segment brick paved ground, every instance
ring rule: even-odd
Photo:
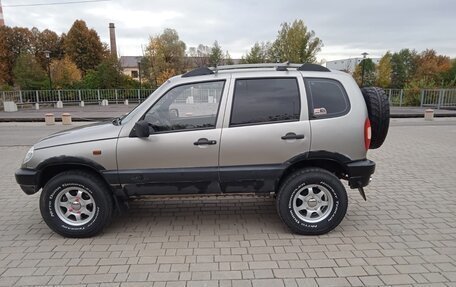
[[[66,239],[52,233],[41,220],[38,207],[38,195],[26,196],[20,191],[13,178],[13,172],[18,167],[27,146],[0,146],[0,227],[0,285],[57,285],[158,286],[361,286],[397,285],[456,286],[456,126],[452,125],[425,126],[392,126],[386,144],[379,150],[371,151],[369,156],[379,164],[374,179],[367,191],[368,202],[364,202],[356,191],[349,190],[350,204],[346,218],[336,230],[324,236],[299,236],[291,234],[280,222],[272,199],[247,197],[165,200],[143,200],[132,202],[129,214],[115,220],[103,235],[90,239]]]

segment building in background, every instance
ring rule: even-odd
[[[1,0],[0,1],[0,27],[5,26],[4,16],[3,13]]]
[[[350,58],[331,61],[327,61],[326,63],[326,67],[330,69],[338,70],[343,71],[350,73],[354,72],[357,65],[360,64],[363,59],[362,57],[357,57],[359,58]],[[368,58],[370,59],[377,65],[379,64],[380,58]]]

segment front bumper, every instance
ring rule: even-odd
[[[22,168],[16,171],[15,174],[16,181],[24,192],[25,193],[29,195],[36,193],[39,189],[39,172],[35,170]]]
[[[354,161],[346,164],[346,168],[348,177],[349,186],[353,189],[367,186],[369,184],[371,177],[375,170],[375,162],[366,159],[364,160]]]

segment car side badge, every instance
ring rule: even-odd
[[[325,115],[327,114],[327,110],[324,108],[314,108],[314,115]]]

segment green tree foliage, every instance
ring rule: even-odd
[[[451,68],[446,72],[445,72],[443,76],[446,86],[452,87],[456,87],[456,59],[452,59],[451,62]]]
[[[108,52],[105,49],[105,47],[102,43],[96,31],[87,27],[86,23],[82,20],[76,20],[66,36],[64,43],[64,50],[66,55],[70,57],[70,58],[84,74],[89,70],[93,69],[99,65]]]
[[[282,23],[276,39],[272,45],[272,49],[271,54],[273,58],[271,60],[282,62],[288,61],[298,63],[316,63],[316,54],[320,51],[323,44],[321,40],[316,36],[314,31],[308,29],[303,20],[296,20],[291,23]]]
[[[271,55],[269,55],[271,48],[271,44],[269,43],[261,43],[256,42],[254,45],[246,55],[241,59],[242,63],[248,64],[261,63],[266,63],[270,61],[269,56]]]
[[[87,72],[83,79],[83,83],[82,83],[85,88],[96,89],[107,89],[122,88],[124,78],[122,74],[120,69],[120,65],[116,58],[116,57],[111,56],[106,58],[94,69]]]
[[[221,46],[217,43],[219,42],[215,41],[211,49],[211,51],[209,55],[209,62],[210,66],[216,66],[222,64],[223,64],[223,52]]]
[[[366,58],[361,61],[356,67],[353,76],[359,86],[372,86],[375,84],[376,76],[376,67],[374,62],[370,58]],[[364,80],[363,82],[363,78],[364,76]]]
[[[40,89],[47,84],[48,80],[45,70],[43,69],[32,54],[28,53],[24,53],[19,55],[14,66],[13,71],[16,83],[22,90],[31,90]]]
[[[376,85],[380,87],[386,88],[390,87],[391,83],[391,77],[392,71],[391,62],[392,54],[388,51],[380,60],[377,69],[377,74]]]
[[[186,47],[185,43],[179,39],[179,36],[176,30],[167,28],[163,32],[163,33],[154,37],[151,37],[149,43],[146,48],[144,60],[144,70],[143,74],[152,80],[155,85],[160,85],[168,78],[164,77],[170,75],[172,76],[183,72],[185,69],[184,59]]]
[[[229,52],[227,51],[226,50],[225,57],[225,65],[233,65],[234,63]]]
[[[391,60],[391,66],[392,70],[391,79],[391,86],[394,88],[402,88],[413,79],[416,70],[417,62],[417,54],[415,50],[403,49],[398,52],[393,54]]]

